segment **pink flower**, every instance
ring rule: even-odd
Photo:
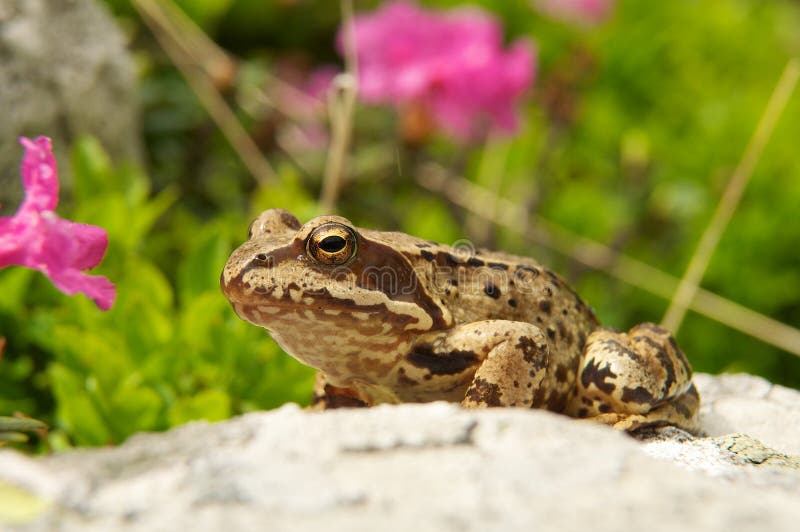
[[[580,24],[596,24],[601,22],[609,17],[614,7],[614,0],[533,0],[534,8],[552,17],[568,22]]]
[[[52,154],[51,141],[46,137],[39,137],[34,140],[23,138],[19,139],[25,150],[21,169],[25,198],[15,215],[11,217],[0,217],[0,267],[16,265],[37,269],[49,277],[59,290],[67,294],[84,293],[93,300],[101,310],[107,310],[112,306],[115,296],[115,286],[105,277],[87,275],[81,272],[97,265],[104,255],[108,241],[106,232],[102,228],[61,219],[54,211],[58,201],[58,180],[55,160]]]
[[[460,138],[470,138],[491,129],[513,132],[517,125],[515,108],[523,92],[530,87],[534,76],[534,49],[530,41],[518,40],[506,51],[502,46],[502,33],[498,22],[483,10],[462,8],[443,13],[424,11],[410,1],[394,0],[375,12],[355,17],[354,28],[359,66],[359,90],[362,98],[369,103],[390,103],[402,108],[423,106],[438,124]],[[340,30],[339,43],[343,49],[344,33]]]

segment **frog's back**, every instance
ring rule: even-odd
[[[454,325],[493,319],[527,322],[538,326],[549,339],[553,357],[557,359],[572,359],[580,355],[589,333],[599,325],[594,313],[562,278],[532,259],[499,252],[456,248],[409,237],[408,243],[417,250],[409,252],[409,259],[417,262],[415,268],[421,281],[427,283],[426,289],[438,303],[446,307],[452,316]]]

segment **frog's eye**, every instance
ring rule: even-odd
[[[336,266],[344,264],[351,260],[355,255],[357,250],[357,238],[354,230],[346,225],[333,222],[324,224],[312,231],[306,243],[306,252],[309,257],[316,262],[323,265]]]

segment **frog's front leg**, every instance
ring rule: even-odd
[[[313,410],[325,410],[334,408],[351,407],[364,407],[369,405],[363,400],[356,391],[349,388],[338,387],[334,386],[328,382],[323,372],[317,371],[315,378],[311,408]]]
[[[549,363],[549,351],[546,338],[539,328],[529,323],[500,320],[487,320],[461,325],[449,330],[422,335],[414,344],[405,359],[415,370],[424,372],[422,384],[430,383],[436,385],[443,393],[438,399],[459,400],[464,407],[532,406],[545,377]]]
[[[654,324],[644,323],[636,326],[626,333],[605,329],[596,330],[588,336],[579,371],[576,392],[567,410],[570,415],[605,423],[622,430],[632,431],[646,426],[675,425],[691,432],[698,432],[699,396],[691,380],[693,370],[668,331]]]

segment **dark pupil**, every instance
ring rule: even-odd
[[[319,248],[329,253],[334,253],[342,250],[346,245],[345,239],[340,236],[328,236],[320,241]]]

